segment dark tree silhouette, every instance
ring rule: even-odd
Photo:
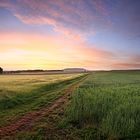
[[[0,74],[4,73],[3,72],[3,70],[0,66]]]

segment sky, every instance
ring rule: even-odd
[[[124,69],[140,69],[140,0],[0,0],[0,66],[6,70],[33,69],[61,69],[71,67],[85,68],[91,70],[101,70]]]

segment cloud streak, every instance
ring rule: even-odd
[[[105,0],[93,0],[95,1],[90,0],[84,1],[86,0],[79,0],[75,2],[75,0],[67,1],[69,0],[60,1],[62,0],[29,0],[31,1],[25,0],[17,0],[13,1],[7,0],[1,0],[0,5],[0,7],[3,7],[9,10],[20,20],[25,23],[30,24],[47,24],[56,28],[62,27],[77,31],[78,32],[96,32],[102,29],[115,29],[126,34],[137,35],[135,36],[139,35],[140,30],[137,30],[140,24],[140,20],[139,16],[140,10],[139,8],[140,2],[137,0],[134,2],[130,0],[124,1],[118,1],[114,0],[110,1]],[[123,13],[120,11],[124,11]]]
[[[97,1],[93,2],[89,0],[89,2],[85,2],[84,0],[78,0],[75,4],[75,0],[68,1],[66,0],[62,2],[61,0],[45,0],[47,1],[42,0],[38,1],[30,0],[31,1],[25,0],[17,0],[14,2],[12,2],[8,0],[4,1],[4,0],[0,2],[0,7],[2,7],[6,8],[12,12],[18,19],[27,24],[47,24],[51,26],[56,30],[60,31],[59,28],[74,30],[79,33],[90,32],[94,33],[95,31],[96,33],[96,24],[101,25],[101,21],[102,23],[103,21],[104,25],[110,23],[109,19],[108,19],[103,16],[107,14],[107,11],[102,3],[101,4]],[[87,6],[91,4],[94,6],[94,9]]]

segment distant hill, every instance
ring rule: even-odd
[[[86,72],[87,70],[83,68],[67,68],[62,71],[66,72]]]

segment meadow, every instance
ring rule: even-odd
[[[129,140],[131,139],[135,140],[136,139],[140,139],[140,71],[112,71],[110,72],[95,72],[89,76],[89,78],[82,84],[71,94],[71,101],[68,107],[67,106],[65,110],[66,116],[63,126],[67,127],[72,125],[73,131],[72,129],[73,135],[77,136],[85,140],[91,140],[96,139],[94,140],[107,139],[111,140],[118,139],[125,139]]]

